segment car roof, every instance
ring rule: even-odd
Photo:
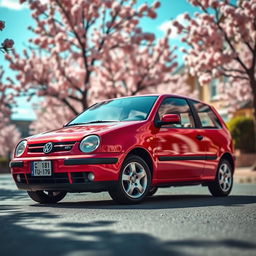
[[[187,96],[176,94],[142,94],[138,95],[126,96],[118,97],[109,99],[101,100],[103,101],[107,101],[117,99],[124,98],[137,97],[154,96],[163,98],[168,97],[175,97],[187,99],[199,102],[210,106],[210,105],[205,102],[202,101],[198,99],[189,97]]]

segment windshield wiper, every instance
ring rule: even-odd
[[[78,125],[82,125],[87,123],[71,123],[73,124],[67,124],[63,126],[65,127]]]
[[[113,122],[120,122],[117,120],[94,120],[96,121],[87,122],[86,124],[96,123],[100,123]]]
[[[74,123],[65,125],[65,127],[68,126],[82,125],[86,124],[99,123],[114,122],[120,122],[116,120],[96,120],[94,121],[87,122],[81,123],[83,122],[79,123]]]

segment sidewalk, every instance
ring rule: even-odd
[[[252,171],[250,167],[237,167],[235,170],[234,179],[235,183],[256,183],[256,171]]]

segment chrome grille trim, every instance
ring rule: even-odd
[[[73,147],[76,142],[77,141],[69,141],[67,142],[53,142],[53,149],[51,153],[55,152],[70,151]],[[43,153],[43,148],[46,143],[38,143],[36,144],[28,144],[28,152],[31,153]]]

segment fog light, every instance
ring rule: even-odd
[[[93,181],[95,177],[93,173],[89,173],[88,176],[89,181]]]
[[[19,173],[16,177],[17,181],[20,182],[21,182],[21,177]]]

